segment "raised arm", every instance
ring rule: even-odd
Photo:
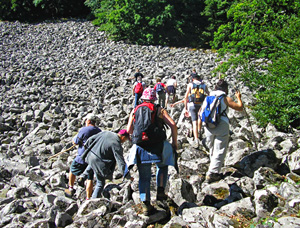
[[[184,103],[184,100],[186,99],[182,99],[182,100],[176,102],[170,105],[172,107],[173,107],[178,104],[183,103]]]
[[[189,84],[188,84],[185,96],[184,98],[185,110],[188,111],[187,109],[188,97],[190,93],[190,91],[191,89]]]
[[[210,94],[208,88],[206,84],[205,88],[205,92],[208,96]]]
[[[128,121],[127,128],[127,132],[130,134],[134,133],[133,132],[133,127],[134,113],[134,109],[133,109],[130,114]]]
[[[161,109],[161,112],[163,116],[163,120],[165,124],[166,123],[171,129],[172,137],[172,145],[175,149],[179,148],[177,146],[177,127],[175,122],[169,115],[165,109]]]
[[[232,98],[228,97],[227,96],[224,100],[226,105],[227,105],[231,108],[238,111],[243,111],[243,104],[241,99],[241,95],[240,91],[236,91],[235,95],[237,98],[237,102],[235,102]]]

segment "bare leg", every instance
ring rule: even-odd
[[[200,118],[198,121],[198,130],[200,133],[201,135],[201,132],[202,122]]]
[[[76,177],[73,173],[72,174],[70,170],[69,175],[69,186],[73,187],[74,185],[74,184]]]
[[[192,122],[193,128],[194,140],[197,140],[198,138],[198,121],[197,120]]]
[[[92,195],[93,189],[93,180],[87,180],[86,191],[86,195],[87,199],[90,199]]]

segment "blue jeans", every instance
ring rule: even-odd
[[[134,108],[139,105],[139,100],[142,95],[143,94],[139,94],[135,93],[135,99]]]
[[[96,173],[95,172],[96,180],[96,185],[91,198],[100,198],[104,188],[105,184],[105,178],[104,178],[100,175]],[[87,179],[88,175],[91,173],[93,173],[93,171],[90,165],[88,165],[84,172],[80,175],[85,179]]]
[[[100,175],[96,173],[95,172],[96,180],[96,185],[91,197],[92,199],[96,198],[100,198],[103,191],[103,189],[105,185],[105,178],[104,178]]]
[[[138,163],[137,166],[138,166],[139,176],[139,184],[140,200],[143,201],[150,201],[150,189],[151,173],[151,169],[152,163]],[[160,167],[157,165],[156,180],[157,187],[166,187],[167,180],[168,176],[168,166],[160,166]]]

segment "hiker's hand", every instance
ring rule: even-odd
[[[188,118],[190,115],[189,116],[189,111],[187,109],[184,114],[184,116]]]
[[[236,90],[235,95],[238,99],[241,99],[241,94],[239,90]]]

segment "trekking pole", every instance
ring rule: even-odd
[[[250,126],[251,131],[254,144],[256,151],[258,151],[258,149],[254,133],[250,119],[249,115],[248,114],[244,105],[243,104],[243,109],[246,115],[246,117]],[[237,91],[239,90],[235,87],[233,88]]]
[[[243,105],[243,109],[246,115],[246,117],[250,126],[250,128],[251,130],[254,143],[254,145],[257,152],[258,150],[258,149],[254,133],[250,119],[250,118],[247,112],[245,107]]]
[[[54,155],[49,157],[48,160],[49,160],[57,156],[70,150],[74,148],[75,147],[77,146],[75,144],[73,145],[69,148]]]

